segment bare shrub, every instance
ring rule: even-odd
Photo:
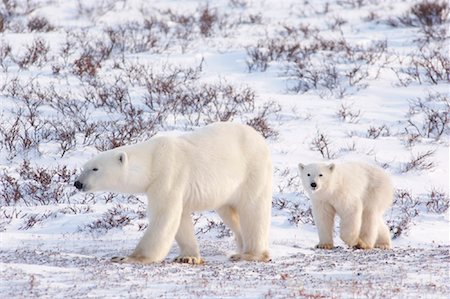
[[[344,7],[355,8],[360,8],[369,4],[374,1],[370,0],[340,0],[336,2],[338,3],[337,4]]]
[[[32,65],[36,65],[40,68],[47,60],[47,55],[50,49],[47,43],[41,38],[35,38],[31,45],[27,46],[26,52],[17,62],[20,68],[27,68]]]
[[[67,166],[59,166],[55,168],[45,168],[33,166],[25,159],[20,166],[18,173],[18,178],[12,176],[6,172],[0,175],[0,183],[5,187],[0,190],[1,205],[24,205],[28,206],[58,204],[57,203],[67,202],[69,197],[76,191],[67,188],[74,178],[76,172],[67,168]]]
[[[116,204],[111,208],[109,208],[106,212],[102,214],[101,218],[94,221],[86,226],[87,229],[92,232],[96,232],[105,233],[109,230],[118,228],[122,228],[126,226],[134,224],[132,221],[134,221],[136,225],[138,230],[142,230],[146,228],[146,223],[139,223],[139,220],[146,219],[146,213],[140,210],[136,211],[120,204]],[[85,229],[80,227],[80,231],[81,230]]]
[[[201,218],[206,218],[206,225],[199,227],[196,231],[196,235],[201,234],[205,234],[209,232],[216,231],[216,237],[219,238],[229,237],[232,236],[232,232],[223,222],[219,220],[219,221],[205,217],[206,216],[202,216],[194,218],[194,224],[197,224]]]
[[[431,94],[431,93],[424,99],[420,98],[410,101],[410,105],[408,114],[407,125],[405,129],[407,133],[411,134],[411,130],[417,135],[428,138],[432,138],[439,140],[444,135],[449,132],[450,114],[450,97],[446,94],[437,93]]]
[[[140,53],[146,51],[151,51],[157,53],[159,53],[168,46],[162,44],[162,39],[169,33],[169,26],[165,23],[155,18],[147,18],[143,24],[135,22],[129,22],[118,26],[105,28],[105,32],[109,40],[109,43],[104,43],[104,47],[109,53],[114,50],[115,50],[122,54],[128,51],[132,53]]]
[[[257,47],[248,47],[246,48],[247,56],[248,56],[246,60],[247,67],[249,72],[255,71],[259,71],[264,72],[266,71],[269,65],[269,63],[272,59],[269,53],[264,49]]]
[[[347,21],[339,16],[335,16],[331,18],[331,19],[327,24],[329,29],[333,31],[336,31],[341,29],[341,26],[347,23]]]
[[[15,205],[21,201],[23,197],[21,189],[18,181],[15,177],[11,176],[4,170],[0,177],[0,184],[1,188],[0,195],[0,202],[2,206],[10,206]]]
[[[0,32],[3,32],[6,28],[6,18],[2,15],[4,14],[0,14]]]
[[[311,142],[311,149],[320,153],[323,158],[330,159],[334,158],[335,154],[331,151],[330,145],[331,147],[331,142],[327,136],[319,131],[317,131],[316,135]]]
[[[275,138],[280,134],[269,125],[268,116],[277,114],[281,109],[280,105],[279,105],[274,102],[267,102],[263,107],[258,113],[258,115],[251,119],[247,121],[248,126],[249,125],[262,134],[264,138],[268,139],[269,138]]]
[[[440,214],[444,213],[448,211],[450,202],[450,198],[448,194],[447,194],[443,191],[433,188],[430,192],[428,196],[428,198],[425,204],[428,212],[432,212],[435,213]]]
[[[119,204],[107,210],[102,216],[102,218],[96,220],[90,224],[85,227],[91,231],[107,231],[114,228],[121,228],[127,225],[129,225],[134,218],[130,213],[129,209],[125,208]]]
[[[229,0],[229,5],[234,8],[238,8],[242,9],[247,8],[248,5],[248,1],[246,0]]]
[[[382,125],[377,127],[371,126],[370,127],[367,131],[367,137],[369,138],[376,139],[381,136],[385,137],[391,135],[389,128],[389,127],[384,124]]]
[[[433,47],[427,44],[427,46],[420,48],[419,51],[408,56],[408,60],[406,62],[406,68],[399,69],[398,72],[406,74],[409,78],[422,84],[425,82],[431,83],[436,85],[442,82],[450,82],[450,59],[446,53],[445,46],[440,45]]]
[[[54,26],[50,24],[48,20],[44,17],[36,16],[28,20],[27,27],[30,31],[43,32],[47,32],[52,31],[54,30]]]
[[[285,56],[288,62],[286,69],[286,74],[290,77],[288,80],[288,90],[296,92],[306,92],[310,90],[315,90],[323,98],[342,98],[346,95],[351,94],[363,88],[368,87],[366,81],[372,78],[377,78],[381,68],[385,66],[387,62],[383,59],[387,46],[386,41],[377,41],[366,47],[362,47],[357,45],[352,45],[342,37],[336,40],[323,38],[317,35],[314,40],[306,45],[299,44],[293,57],[281,55],[276,59],[283,59]],[[375,68],[375,72],[369,71]]]
[[[59,143],[61,153],[61,157],[62,157],[71,150],[74,150],[76,146],[76,138],[77,129],[72,125],[74,124],[60,121],[56,121],[50,123],[55,133],[54,139]]]
[[[18,228],[21,230],[26,230],[30,229],[36,225],[37,224],[41,223],[47,219],[50,218],[56,218],[58,214],[50,211],[46,211],[43,213],[38,213],[28,214],[23,218],[25,218],[24,223]]]
[[[12,208],[14,209],[8,209],[0,208],[0,231],[5,231],[6,229],[6,225],[10,224],[13,220],[23,218],[27,216],[26,212],[25,214],[21,209]]]
[[[274,198],[272,202],[272,207],[278,210],[287,212],[289,216],[288,221],[297,226],[301,223],[305,224],[307,223],[314,224],[310,202],[298,191],[300,187],[301,183],[299,175],[296,170],[293,174],[290,168],[280,169],[276,168],[275,173],[279,178],[279,183],[277,184],[278,194]]]
[[[216,11],[207,6],[199,10],[201,11],[200,12],[199,23],[200,32],[202,35],[207,37],[211,35],[213,31],[213,27],[214,25],[218,20],[218,16]]]
[[[288,222],[297,226],[300,224],[298,223],[307,224],[314,224],[314,221],[312,213],[311,207],[297,202],[291,201],[285,198],[275,198],[272,203],[273,207],[279,210],[286,210],[289,214]]]
[[[180,41],[182,46],[182,50],[184,51],[193,38],[193,34],[195,33],[195,29],[196,19],[193,15],[189,14],[186,15],[182,14],[178,14],[172,11],[173,10],[169,10],[165,13],[170,16],[169,17],[171,21],[178,25],[173,29],[173,36]]]
[[[420,201],[412,196],[409,191],[401,189],[395,190],[393,206],[391,210],[391,217],[387,221],[387,223],[393,236],[393,239],[395,239],[406,233],[409,229],[412,222],[415,217],[419,215],[419,209]],[[394,209],[397,213],[393,213]]]
[[[97,73],[97,70],[100,66],[100,64],[92,54],[88,53],[83,53],[80,57],[73,62],[73,73],[78,76],[81,77],[87,76],[91,77],[95,77]]]
[[[75,205],[71,205],[59,210],[58,212],[64,214],[74,215],[79,214],[83,214],[92,213],[93,211],[91,206],[89,205],[77,204],[73,204]]]
[[[410,12],[416,19],[411,20],[411,23],[414,24],[417,22],[422,26],[431,26],[444,24],[447,21],[449,13],[449,6],[448,2],[444,1],[429,0],[425,0],[412,6]]]
[[[124,117],[115,120],[107,121],[101,121],[96,123],[96,130],[102,132],[102,138],[95,138],[93,141],[95,147],[101,151],[109,150],[113,148],[145,140],[155,135],[157,131],[158,119],[145,115],[143,110],[130,106],[128,110],[124,112]]]
[[[361,112],[360,110],[352,110],[350,105],[349,104],[341,103],[339,110],[338,109],[337,115],[342,121],[352,123],[358,123],[360,118]]]
[[[41,127],[41,121],[34,122],[35,120],[26,116],[24,110],[18,110],[11,122],[4,122],[0,123],[0,137],[3,142],[0,146],[6,150],[8,154],[7,158],[12,159],[20,154],[25,154],[33,150],[36,150],[39,144],[43,139],[42,133],[45,133],[44,130],[40,131]],[[35,127],[31,126],[35,125]]]
[[[207,124],[218,121],[230,121],[238,117],[243,121],[248,122],[268,137],[273,137],[277,134],[270,128],[266,119],[270,116],[276,114],[279,110],[278,106],[273,103],[266,103],[255,117],[251,114],[255,112],[255,103],[256,95],[254,91],[247,87],[238,88],[225,82],[202,84],[198,83],[199,74],[201,66],[197,68],[181,69],[177,68],[173,69],[169,69],[166,73],[156,74],[148,70],[134,68],[130,74],[130,78],[138,78],[135,73],[137,72],[145,77],[147,92],[144,99],[145,104],[153,115],[161,120],[170,116],[176,123],[182,120],[193,126]]]
[[[122,79],[118,78],[111,83],[106,81],[98,80],[90,81],[88,87],[87,85],[83,91],[84,95],[84,99],[89,103],[95,108],[103,108],[110,112],[116,112],[125,113],[132,106],[128,87]]]
[[[429,0],[424,0],[412,5],[410,9],[401,16],[397,18],[390,17],[386,21],[387,24],[393,27],[405,26],[410,27],[419,27],[421,32],[425,35],[425,41],[434,40],[445,40],[447,37],[447,29],[445,25],[448,19],[450,10],[447,1]]]
[[[12,49],[10,45],[10,44],[5,41],[0,41],[0,66],[6,73],[8,70],[8,57],[10,57]],[[1,29],[0,31],[1,33]]]
[[[421,152],[416,155],[412,154],[409,162],[405,163],[401,170],[404,173],[414,170],[419,171],[427,170],[431,170],[435,167],[435,163],[433,161],[429,161],[429,159],[433,156],[434,152],[434,151],[430,150],[425,152]]]

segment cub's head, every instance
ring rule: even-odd
[[[93,158],[83,166],[83,170],[73,185],[79,190],[87,192],[104,191],[118,191],[122,184],[125,175],[128,162],[128,158],[125,152],[111,150],[102,153]]]
[[[311,194],[327,187],[331,177],[335,168],[335,164],[329,164],[329,165],[321,163],[310,164],[306,165],[301,163],[298,165],[300,172],[301,178],[305,191]]]

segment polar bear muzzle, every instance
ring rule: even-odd
[[[82,190],[83,188],[83,184],[79,181],[77,181],[79,180],[75,181],[74,185],[76,189],[77,188],[78,190]]]

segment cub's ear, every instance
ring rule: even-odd
[[[299,170],[302,171],[304,170],[305,166],[304,164],[300,163],[298,165]]]
[[[335,165],[336,164],[332,163],[328,165],[329,170],[332,171],[335,169]]]
[[[117,154],[117,158],[120,164],[124,166],[126,166],[128,162],[128,157],[126,153],[124,152],[120,152]]]

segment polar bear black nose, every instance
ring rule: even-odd
[[[313,182],[309,185],[313,188],[316,188],[317,186],[318,185],[314,182]]]
[[[79,181],[76,181],[74,184],[75,187],[79,190],[81,190],[83,188],[83,184]]]

